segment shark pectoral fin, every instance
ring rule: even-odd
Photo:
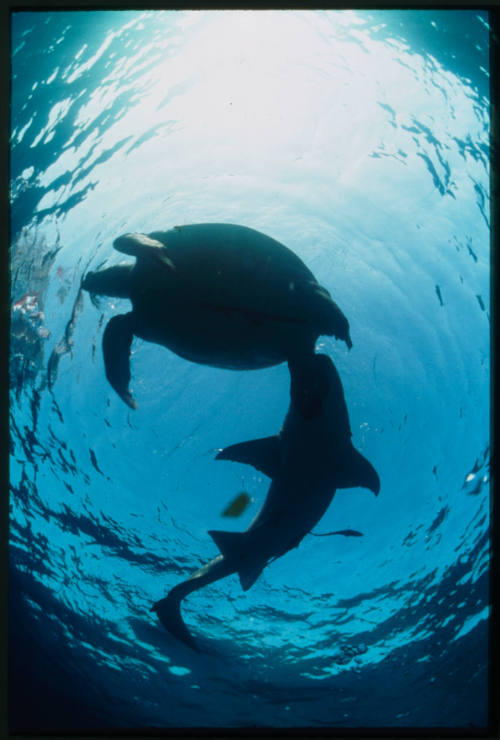
[[[133,322],[132,313],[115,316],[108,322],[103,335],[102,345],[104,358],[106,377],[113,388],[129,407],[136,409],[137,403],[130,392],[129,387],[130,377],[130,354],[133,335]]]
[[[280,439],[278,435],[268,437],[249,441],[232,445],[225,448],[218,453],[215,459],[222,459],[249,464],[262,472],[272,479],[276,474],[278,470],[280,461]]]
[[[369,489],[377,496],[380,490],[380,479],[373,465],[358,451],[351,445],[350,449],[344,460],[344,464],[341,476],[335,478],[335,484],[337,488],[342,488],[361,487]]]

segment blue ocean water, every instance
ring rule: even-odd
[[[11,420],[9,588],[9,723],[13,731],[191,727],[350,728],[483,728],[488,720],[489,514],[489,128],[488,15],[482,11],[120,11],[14,12],[12,19],[11,192]],[[112,248],[114,238],[128,231],[146,232],[206,221],[240,223],[257,229],[293,248],[350,319],[353,348],[323,336],[316,347],[333,359],[343,381],[355,446],[377,467],[382,483],[378,499],[362,489],[340,490],[315,532],[352,528],[364,533],[361,538],[306,537],[299,547],[270,565],[247,593],[234,575],[188,597],[183,615],[203,650],[198,655],[166,633],[150,612],[151,604],[217,553],[208,529],[245,529],[266,497],[268,480],[248,466],[213,461],[218,448],[279,432],[289,403],[287,365],[251,372],[224,371],[190,363],[158,346],[134,340],[131,384],[140,408],[131,412],[105,381],[101,337],[109,317],[130,310],[126,300],[91,297],[79,288],[84,272],[122,259]],[[253,502],[234,524],[220,514],[242,489]]]

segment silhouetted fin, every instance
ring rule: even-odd
[[[134,256],[139,259],[144,258],[148,258],[157,261],[165,266],[170,270],[175,272],[175,267],[171,259],[169,258],[167,250],[163,243],[144,234],[136,233],[130,233],[121,236],[114,240],[113,247],[120,252],[129,255]]]
[[[215,459],[222,459],[249,464],[253,466],[271,478],[275,477],[279,468],[280,458],[280,439],[278,435],[268,437],[244,442],[226,447],[217,454]]]
[[[262,571],[267,563],[259,564],[254,564],[252,568],[246,569],[241,569],[238,573],[242,589],[246,591],[253,585],[260,575]]]
[[[129,313],[111,318],[105,329],[102,342],[106,376],[110,384],[130,408],[137,409],[137,403],[130,392],[129,388],[130,376],[130,353],[133,336],[133,314]]]
[[[349,329],[349,322],[338,306],[332,299],[330,293],[322,286],[315,284],[312,291],[317,308],[318,314],[323,317],[325,334],[333,335],[338,339],[343,339],[346,343],[348,348],[352,349],[352,342]]]
[[[380,479],[373,465],[358,451],[351,445],[343,461],[343,470],[339,473],[335,473],[335,484],[336,488],[348,488],[361,487],[369,489],[377,496],[380,489]]]
[[[238,574],[242,588],[245,591],[249,589],[257,579],[267,562],[257,561],[246,556],[243,546],[245,533],[216,530],[210,530],[208,533],[212,538],[222,554],[227,561],[231,562],[233,568]]]
[[[211,530],[207,532],[212,538],[222,554],[225,558],[237,560],[241,554],[241,546],[243,535],[243,533],[218,530]]]
[[[197,652],[200,652],[199,647],[183,621],[180,610],[181,599],[176,596],[175,589],[163,599],[155,603],[151,608],[157,615],[163,627],[171,634]]]

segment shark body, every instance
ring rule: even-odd
[[[180,609],[181,601],[190,593],[234,573],[238,574],[243,591],[249,589],[269,562],[295,548],[323,516],[339,488],[364,487],[378,495],[380,482],[377,472],[368,460],[352,446],[349,418],[340,377],[332,361],[326,355],[315,354],[310,358],[289,366],[291,379],[289,409],[282,428],[278,435],[232,445],[219,452],[217,458],[250,464],[271,478],[271,484],[263,506],[245,532],[236,532],[213,530],[208,532],[221,552],[218,556],[196,571],[185,581],[175,586],[165,598],[155,603],[153,607],[165,629],[191,647],[198,650],[197,644],[182,619]],[[351,535],[352,530],[345,530],[335,534]]]

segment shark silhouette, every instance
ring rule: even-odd
[[[194,649],[199,650],[196,642],[183,621],[180,609],[181,601],[190,593],[234,573],[238,574],[243,591],[249,589],[269,562],[294,549],[324,515],[338,488],[364,487],[378,495],[380,488],[379,476],[369,461],[352,446],[349,418],[340,377],[331,359],[325,355],[316,354],[289,365],[291,379],[289,409],[282,428],[278,435],[232,445],[219,452],[216,458],[250,464],[272,479],[264,504],[245,532],[235,532],[214,530],[208,531],[221,553],[171,590],[166,597],[154,604],[152,608],[167,631]],[[353,530],[344,530],[333,534],[351,535]]]

